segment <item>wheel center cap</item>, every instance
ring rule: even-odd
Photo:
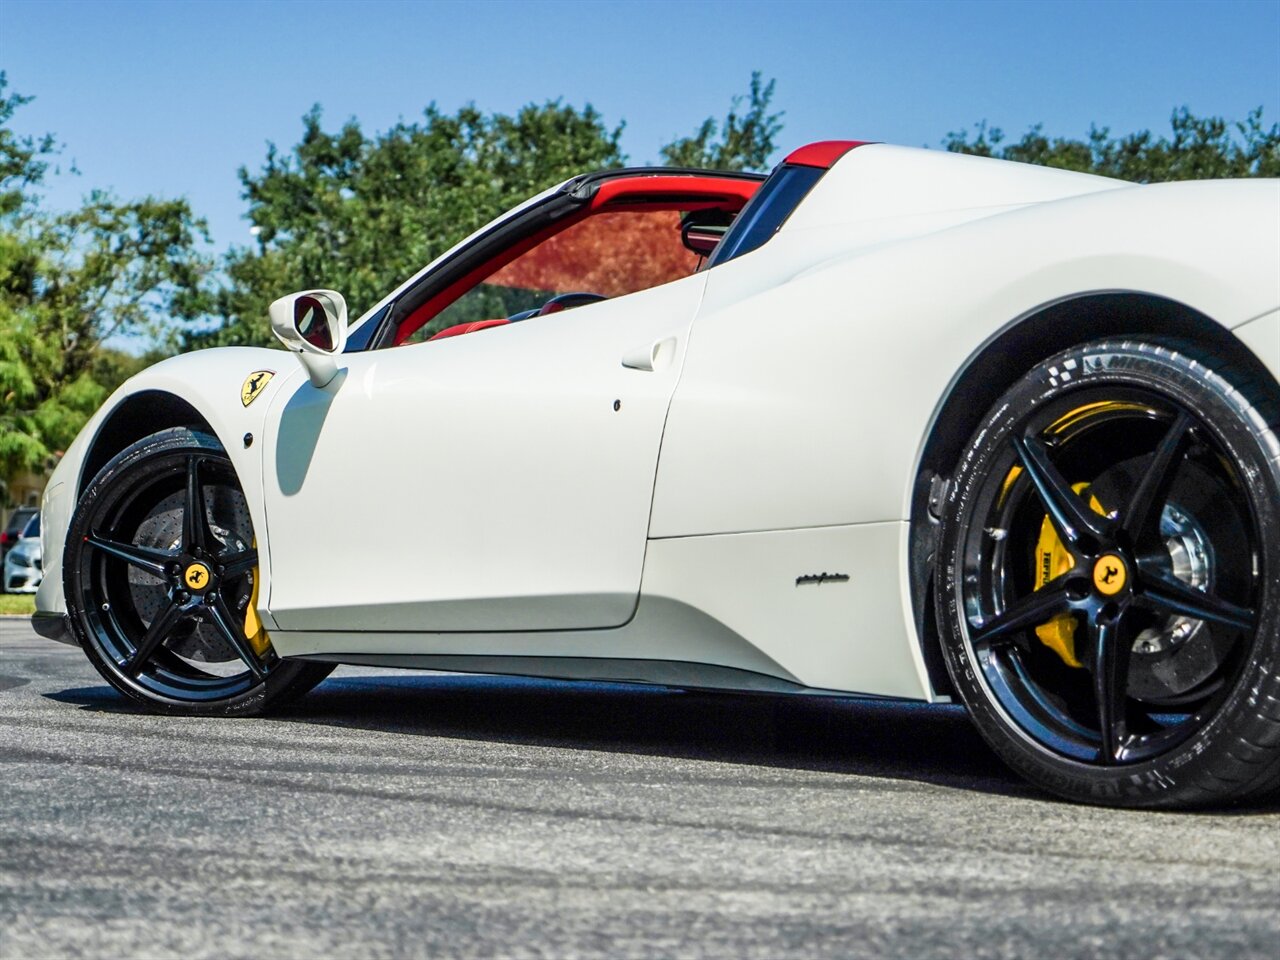
[[[1107,553],[1098,558],[1094,565],[1092,578],[1095,588],[1098,592],[1106,596],[1114,596],[1125,588],[1127,584],[1128,574],[1126,563],[1122,557],[1114,553]]]
[[[202,591],[209,586],[211,575],[209,568],[200,562],[192,562],[184,570],[182,576],[183,581],[189,589],[198,592]]]

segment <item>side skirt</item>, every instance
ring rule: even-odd
[[[813,688],[760,673],[712,664],[690,662],[619,658],[577,658],[479,655],[334,653],[296,656],[289,659],[350,665],[513,676],[574,681],[593,681],[658,685],[681,688],[767,693],[779,693],[882,700],[897,700],[901,698]]]

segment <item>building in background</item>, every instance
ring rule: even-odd
[[[48,474],[28,474],[19,474],[8,483],[6,494],[0,502],[0,529],[7,522],[11,512],[18,507],[39,507],[42,494],[48,479]]]

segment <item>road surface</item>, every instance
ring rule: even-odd
[[[1280,804],[1206,814],[1131,813],[1061,804],[1022,784],[991,756],[958,708],[722,694],[344,668],[286,714],[269,719],[209,720],[156,718],[137,713],[101,681],[78,650],[38,639],[23,620],[0,619],[0,956],[365,957],[407,956],[696,957],[1275,957],[1280,936]]]

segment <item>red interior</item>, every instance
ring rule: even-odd
[[[473,332],[485,328],[507,324],[509,320],[505,318],[494,319],[462,323],[441,330],[427,339],[436,340]]]
[[[398,326],[394,344],[399,345],[437,314],[502,266],[584,217],[586,212],[567,217],[544,230],[513,244],[492,260],[481,264],[438,292],[406,317]]]
[[[739,211],[759,187],[758,180],[710,176],[702,177],[671,175],[641,175],[608,180],[601,186],[585,209],[562,219],[538,233],[516,242],[437,293],[415,310],[400,323],[395,340],[397,345],[464,294],[509,263],[553,236],[596,213],[621,210],[678,210],[723,209],[729,212]],[[506,320],[487,320],[461,324],[441,331],[429,339],[435,340],[504,324]]]

